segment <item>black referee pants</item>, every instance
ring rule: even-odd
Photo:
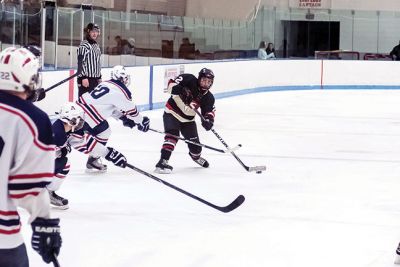
[[[82,80],[85,78],[79,77],[77,78],[78,90],[78,97],[79,97],[83,94],[87,92],[91,92],[99,83],[99,79],[98,78],[94,78],[90,77],[86,78],[89,82],[89,87],[84,87],[82,84]]]

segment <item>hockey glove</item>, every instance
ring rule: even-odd
[[[194,109],[194,110],[199,108],[200,106],[200,105],[197,101],[193,101],[189,104],[190,108]]]
[[[111,147],[107,147],[108,151],[107,156],[106,154],[105,159],[114,163],[114,165],[118,166],[119,167],[125,168],[127,163],[127,160],[124,155],[113,148]]]
[[[60,149],[56,150],[56,158],[59,158],[66,157],[67,154],[71,152],[71,150],[72,150],[70,145],[68,143],[67,145],[63,147]]]
[[[32,102],[35,102],[40,101],[45,98],[46,94],[44,88],[40,88],[32,92],[30,96],[26,99]]]
[[[127,116],[124,116],[120,117],[120,120],[122,120],[124,126],[127,127],[132,128],[136,126],[136,123],[132,120],[126,117]]]
[[[180,96],[180,97],[185,104],[188,105],[193,101],[193,96],[191,90],[187,88],[183,88],[181,93]]]
[[[202,121],[202,125],[206,131],[212,130],[211,129],[213,126],[214,121],[213,123],[213,121],[209,119],[206,119]]]
[[[149,126],[150,120],[147,116],[144,116],[142,121],[139,125],[138,123],[138,128],[140,131],[147,132],[149,130]]]
[[[62,242],[62,239],[60,235],[59,219],[46,219],[37,217],[31,224],[33,232],[32,237],[31,243],[33,249],[41,255],[43,260],[47,263],[49,263],[54,260],[54,256],[59,254]]]

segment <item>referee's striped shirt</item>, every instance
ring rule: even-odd
[[[90,42],[87,40],[83,40],[80,44],[77,51],[78,59],[78,69],[81,67],[82,71],[78,77],[82,77],[101,78],[101,61],[100,63],[101,55],[101,50],[97,42]],[[80,67],[79,64],[83,64]]]

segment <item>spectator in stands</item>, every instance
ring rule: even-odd
[[[261,41],[259,46],[258,53],[258,58],[261,59],[275,59],[275,50],[272,43],[268,43],[268,46],[267,46],[265,41]]]
[[[182,42],[179,48],[178,54],[179,58],[190,59],[195,59],[196,52],[195,49],[195,44],[191,44],[188,38],[184,37],[186,38],[182,38]]]
[[[266,42],[265,41],[261,41],[259,45],[258,54],[258,58],[261,59],[267,59],[266,44]]]
[[[393,61],[394,60],[399,61],[400,59],[400,42],[399,40],[399,44],[394,47],[390,53],[390,55]]]
[[[132,36],[131,38],[128,38],[127,50],[127,54],[134,54],[135,52],[135,40]]]
[[[128,40],[120,38],[122,37],[118,35],[113,39],[115,40],[117,44],[116,47],[113,48],[113,54],[119,54],[117,55],[126,54],[134,54],[135,44],[135,39],[133,38],[129,38]]]
[[[268,45],[266,49],[267,59],[276,59],[274,46],[273,43],[268,43]]]

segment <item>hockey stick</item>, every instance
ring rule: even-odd
[[[246,170],[250,172],[254,171],[259,174],[263,171],[267,170],[266,169],[266,166],[259,166],[249,167],[244,164],[236,154],[232,151],[229,152],[235,157],[235,158]],[[211,129],[211,130],[215,136],[219,139],[224,146],[229,149],[229,147],[227,144],[217,132],[212,128]],[[206,120],[202,114],[196,109],[193,109],[196,113],[201,119],[203,121],[205,121]]]
[[[56,254],[53,254],[53,261],[52,259],[53,265],[55,267],[60,267],[60,265],[58,261],[57,256]]]
[[[183,141],[187,143],[193,144],[198,146],[206,148],[222,153],[228,153],[236,150],[240,148],[241,146],[241,144],[240,144],[233,148],[229,148],[225,150],[216,148],[200,143],[195,142],[181,137],[160,131],[155,129],[149,128],[149,130],[157,133],[169,135],[170,136]]]
[[[213,204],[205,200],[186,191],[157,177],[132,165],[128,163],[127,164],[126,166],[152,179],[165,185],[186,195],[198,201],[222,212],[227,213],[232,211],[237,208],[245,201],[245,197],[243,195],[239,195],[233,202],[226,206],[221,207]]]
[[[45,92],[47,92],[64,83],[75,77],[79,75],[79,72],[77,72],[72,75],[53,85],[46,89],[45,88]]]

